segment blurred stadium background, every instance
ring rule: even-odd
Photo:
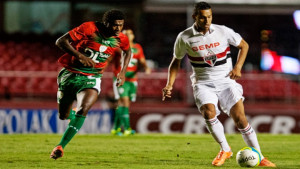
[[[62,53],[54,44],[56,39],[64,33],[85,21],[100,20],[105,11],[112,8],[117,8],[123,10],[127,16],[126,24],[134,29],[136,36],[136,41],[143,46],[146,58],[153,71],[152,75],[146,75],[142,72],[139,73],[138,100],[131,107],[131,122],[134,129],[141,133],[157,132],[162,133],[207,133],[203,121],[194,104],[189,77],[191,68],[188,62],[183,63],[183,68],[176,81],[172,100],[161,102],[161,89],[165,86],[167,75],[167,68],[172,58],[173,46],[177,34],[193,23],[191,16],[194,2],[193,0],[107,0],[45,1],[27,0],[25,1],[5,0],[0,2],[0,133],[62,133],[67,125],[58,121],[57,115],[56,94],[57,88],[56,77],[60,68],[56,61]],[[224,24],[240,33],[250,45],[250,50],[243,69],[243,76],[238,82],[242,84],[244,89],[246,112],[254,128],[259,132],[278,134],[300,133],[300,33],[299,18],[300,0],[206,0],[212,5],[214,17],[213,22],[217,24]],[[108,69],[103,78],[99,100],[88,116],[89,123],[86,123],[80,133],[106,133],[110,131],[112,115],[111,107],[112,93],[112,71]],[[232,121],[225,116],[221,116],[227,134],[236,132]],[[237,53],[237,49],[231,48],[233,55]]]

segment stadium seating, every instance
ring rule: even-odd
[[[62,53],[58,48],[53,45],[46,44],[41,42],[22,42],[9,41],[5,42],[0,42],[0,78],[0,96],[5,98],[18,97],[38,97],[55,98],[56,96],[57,87],[56,76],[61,68],[57,63],[57,59]],[[253,100],[257,99],[272,100],[300,100],[300,87],[299,82],[294,81],[282,74],[268,73],[264,73],[245,73],[242,78],[238,82],[244,87],[244,94],[247,99]],[[143,100],[151,99],[161,101],[161,89],[165,86],[167,77],[167,69],[163,69],[161,70],[155,70],[151,75],[147,75],[142,72],[139,73],[138,94],[138,99]],[[184,102],[192,97],[191,92],[191,88],[189,80],[189,74],[182,70],[177,77],[172,94],[174,100],[182,101]],[[106,71],[101,84],[101,96],[105,96],[111,94],[112,88],[112,73],[110,67]]]

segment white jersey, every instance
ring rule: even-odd
[[[188,57],[193,68],[193,73],[191,76],[191,80],[194,85],[196,82],[203,83],[218,80],[222,80],[231,79],[227,76],[232,69],[232,62],[230,54],[230,45],[237,46],[241,43],[242,37],[231,29],[225,26],[221,25],[211,24],[210,29],[205,35],[195,30],[194,25],[179,33],[175,42],[173,56],[178,59],[182,59],[185,55]]]

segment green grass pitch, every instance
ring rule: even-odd
[[[55,160],[49,158],[51,152],[55,145],[59,142],[61,135],[53,134],[25,134],[23,135],[16,134],[12,135],[0,135],[0,169],[28,169],[37,168],[41,169],[46,168],[52,169],[56,168],[71,169],[96,169],[100,168],[107,169],[194,169],[216,169],[211,164],[213,159],[219,151],[219,147],[208,133],[203,135],[193,134],[189,135],[179,134],[166,135],[160,134],[148,134],[146,135],[138,134],[134,136],[124,137],[113,136],[104,134],[96,135],[76,135],[65,148],[63,158]],[[300,169],[300,164],[299,156],[300,148],[300,135],[280,135],[258,134],[259,141],[264,155],[277,165],[277,168],[286,169]],[[226,135],[235,155],[222,166],[217,168],[231,169],[240,168],[236,163],[235,158],[236,152],[240,149],[246,146],[240,134]]]

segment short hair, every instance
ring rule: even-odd
[[[194,16],[198,15],[200,9],[201,10],[211,9],[211,6],[207,3],[203,1],[201,2],[199,2],[194,5],[194,9],[193,14]]]
[[[123,20],[125,19],[125,15],[122,11],[115,9],[111,9],[113,10],[106,11],[103,16],[102,18],[102,22],[107,23],[111,23],[115,21],[116,20]]]

